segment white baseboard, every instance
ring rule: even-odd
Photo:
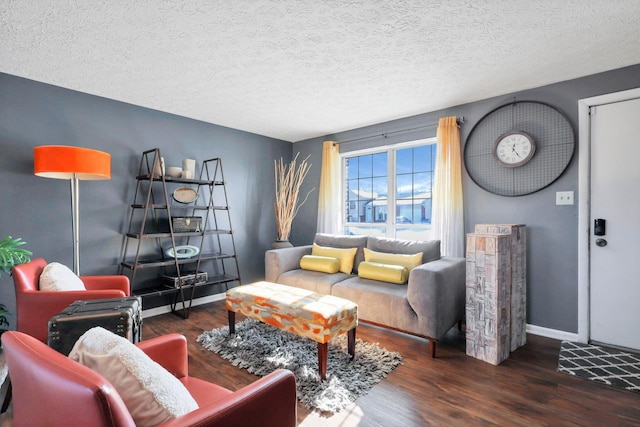
[[[159,315],[169,313],[171,312],[171,305],[166,305],[164,306],[156,307],[151,309],[143,310],[142,317],[145,318],[153,317]],[[193,300],[192,307],[213,302],[223,300],[225,299],[225,292],[221,293],[199,298]]]
[[[551,329],[529,324],[526,324],[526,332],[535,335],[561,340],[574,341],[574,342],[578,341],[578,333],[571,333],[563,331]]]

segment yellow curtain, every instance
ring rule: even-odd
[[[339,198],[340,190],[339,173],[340,169],[339,164],[339,144],[333,141],[324,141],[323,146],[321,174],[320,180],[318,206],[317,232],[322,233],[339,234],[338,226],[340,215],[340,207]]]
[[[456,116],[440,118],[437,133],[437,146],[432,205],[432,238],[441,240],[441,252],[443,256],[449,256],[464,257],[464,236],[461,149],[459,129]]]

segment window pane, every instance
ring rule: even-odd
[[[387,178],[385,177],[381,177],[377,178],[373,178],[372,182],[373,186],[373,196],[376,198],[382,198],[382,197],[386,198],[387,194]]]
[[[357,178],[358,176],[358,166],[359,160],[358,162],[359,157],[354,157],[346,159],[347,179],[352,180]]]
[[[387,158],[388,156],[386,151],[382,153],[378,153],[373,156],[373,177],[387,177]]]
[[[359,163],[358,176],[361,178],[365,178],[372,177],[372,155],[359,156]]]
[[[401,175],[396,175],[396,199],[402,199],[411,198],[413,191],[413,178],[411,174],[405,174]]]
[[[349,226],[344,228],[344,233],[348,235],[376,236],[383,237],[386,235],[386,227],[359,227]]]
[[[426,146],[416,147],[413,150],[413,172],[423,172],[432,171],[431,147],[432,148],[431,144]]]
[[[413,175],[413,197],[429,197],[432,189],[432,173],[417,173]]]
[[[412,148],[405,148],[407,149],[396,150],[396,174],[409,173],[412,171]]]
[[[361,179],[359,180],[358,181],[358,196],[359,200],[366,200],[371,199],[372,191],[372,180],[370,179]]]

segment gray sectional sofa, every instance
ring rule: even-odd
[[[269,250],[265,254],[265,280],[344,298],[357,303],[359,320],[429,339],[431,356],[435,357],[436,342],[450,329],[465,318],[465,258],[440,257],[440,240],[422,242],[363,236],[349,236],[317,234],[313,242],[319,246],[337,248],[357,248],[352,274],[320,272],[300,269],[301,257],[312,254],[312,245]],[[398,254],[410,254],[423,253],[423,264],[410,270],[408,283],[402,285],[358,277],[358,266],[364,259],[364,247],[379,252]]]

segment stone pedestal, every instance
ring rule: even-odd
[[[496,365],[508,358],[510,350],[510,325],[509,321],[510,305],[510,288],[509,284],[511,274],[510,237],[506,235],[495,235],[472,233],[467,235],[466,272],[466,354]]]
[[[522,225],[483,224],[476,226],[475,233],[467,233],[466,265],[466,348],[469,355],[496,365],[508,358],[510,352],[526,343],[526,227]]]
[[[475,226],[475,233],[492,234],[511,235],[511,246],[510,250],[511,254],[511,303],[510,322],[511,326],[510,345],[510,350],[514,351],[518,348],[526,344],[526,249],[527,245],[526,234],[526,226],[522,224],[480,224]]]

